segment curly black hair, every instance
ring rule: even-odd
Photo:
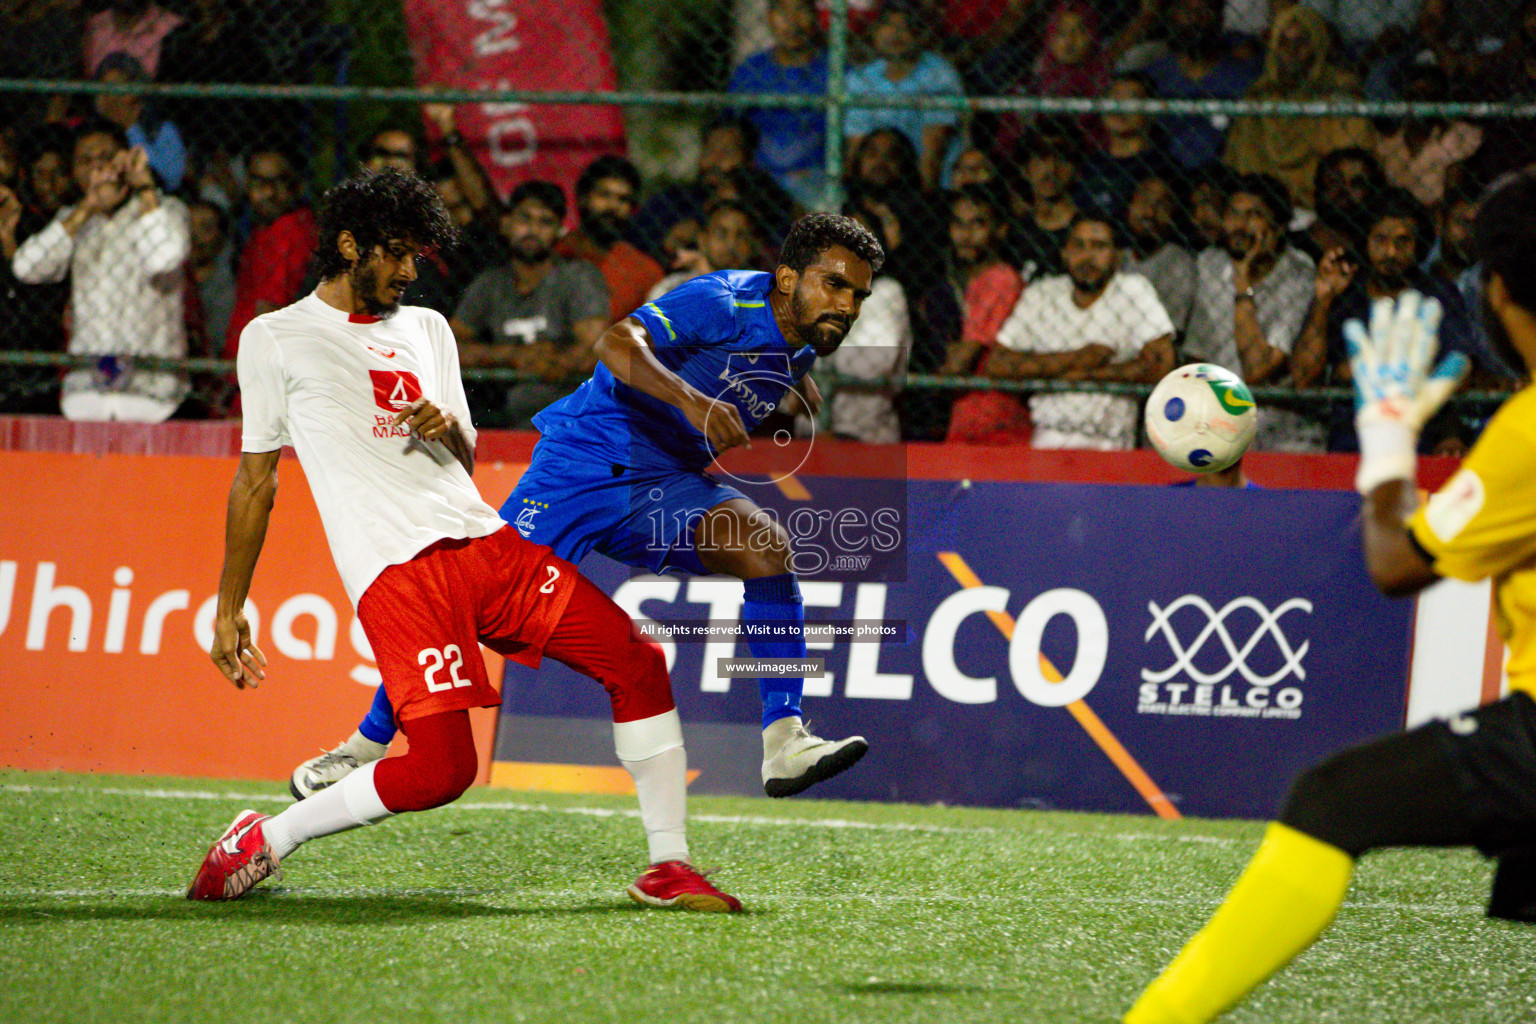
[[[1275,176],[1264,173],[1249,173],[1240,175],[1233,180],[1227,196],[1229,202],[1234,195],[1242,194],[1258,198],[1266,208],[1273,225],[1283,233],[1293,218],[1292,200],[1285,184]]]
[[[1367,206],[1368,214],[1364,224],[1366,236],[1382,221],[1389,218],[1408,221],[1414,228],[1417,259],[1421,260],[1425,258],[1435,243],[1437,234],[1434,222],[1427,208],[1411,193],[1404,189],[1389,186],[1381,191],[1369,201]]]
[[[342,231],[351,233],[364,260],[379,246],[406,239],[423,249],[447,249],[458,243],[459,231],[434,187],[413,173],[391,169],[382,171],[361,173],[334,186],[321,199],[318,217],[318,244],[313,263],[321,279],[328,280],[351,270],[354,265],[340,253],[337,242]]]
[[[794,222],[782,247],[779,262],[798,273],[803,271],[822,254],[834,246],[842,246],[870,265],[872,272],[878,272],[885,261],[885,249],[870,231],[850,217],[831,213],[813,213],[801,217]]]

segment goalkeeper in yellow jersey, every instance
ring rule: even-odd
[[[1467,372],[1466,360],[1455,354],[1432,370],[1439,305],[1412,292],[1374,307],[1369,329],[1355,321],[1345,327],[1357,393],[1361,458],[1356,484],[1363,497],[1364,549],[1368,569],[1383,593],[1409,596],[1443,577],[1493,581],[1499,627],[1509,650],[1510,697],[1465,715],[1346,751],[1303,774],[1253,859],[1215,915],[1143,994],[1125,1017],[1125,1024],[1201,1024],[1211,1021],[1313,942],[1331,921],[1344,899],[1356,857],[1389,846],[1474,846],[1497,861],[1487,914],[1493,917],[1536,923],[1536,534],[1536,388],[1528,385],[1504,402],[1457,473],[1420,508],[1413,483],[1418,430]],[[1536,368],[1536,173],[1525,172],[1496,187],[1483,201],[1473,234],[1484,271],[1485,317],[1490,337],[1512,367]]]

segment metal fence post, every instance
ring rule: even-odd
[[[825,209],[835,212],[842,206],[843,125],[847,96],[848,0],[831,0],[827,55],[828,65],[828,90],[825,98],[826,126],[824,170],[826,175],[824,198]]]
[[[825,137],[824,152],[825,186],[823,204],[828,212],[840,211],[844,199],[842,183],[844,113],[847,96],[848,0],[831,0],[827,55],[828,63],[828,85],[825,100]],[[826,396],[817,418],[817,430],[831,429],[831,405],[835,399],[836,381],[831,366],[819,364],[814,376]]]

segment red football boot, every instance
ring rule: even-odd
[[[713,886],[705,876],[685,861],[675,860],[654,864],[626,890],[635,902],[658,907],[680,907],[686,910],[700,912],[739,912],[742,908],[739,900]]]
[[[278,860],[266,840],[261,825],[271,817],[246,809],[240,813],[231,825],[211,847],[187,891],[186,898],[201,900],[229,900],[238,898],[270,875],[281,876]]]

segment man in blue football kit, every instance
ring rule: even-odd
[[[780,524],[738,490],[703,472],[719,453],[746,442],[752,429],[774,410],[816,412],[821,399],[808,373],[817,358],[835,352],[857,316],[885,255],[877,239],[851,218],[814,213],[798,220],[789,231],[775,272],[720,271],[695,278],[610,327],[597,342],[598,368],[576,392],[544,409],[533,420],[542,434],[530,466],[499,513],[527,538],[575,564],[592,550],[644,571],[731,575],[744,580],[743,624],[767,627],[747,640],[756,658],[804,658],[803,609],[788,538]],[[773,797],[791,796],[854,765],[869,748],[862,736],[829,741],[809,733],[801,719],[802,678],[761,678],[764,790]],[[350,740],[296,768],[289,787],[300,800],[336,782],[361,764],[382,758],[395,731],[393,711],[381,686],[368,714]]]

